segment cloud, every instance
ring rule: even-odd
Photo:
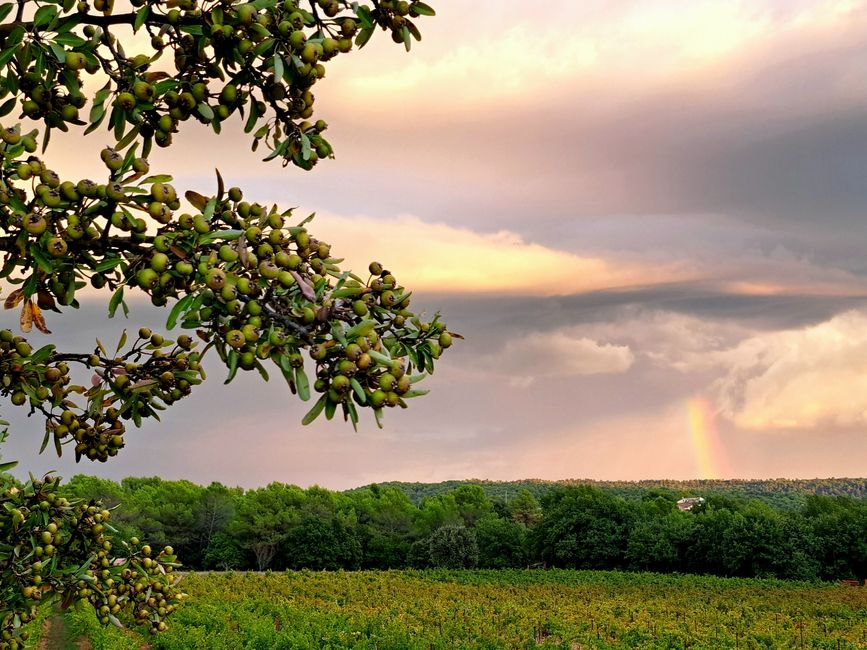
[[[674,264],[654,265],[626,262],[594,256],[582,256],[527,241],[516,233],[505,230],[493,233],[482,233],[441,223],[430,223],[410,215],[390,219],[327,215],[309,225],[311,232],[332,244],[334,253],[347,258],[348,268],[365,269],[374,255],[408,287],[416,291],[501,293],[547,295],[585,292],[606,288],[656,284],[689,277],[690,273]]]
[[[663,3],[652,0],[574,3],[558,1],[546,3],[545,12],[549,20],[539,20],[538,15],[526,16],[524,5],[514,0],[495,3],[477,3],[475,12],[459,5],[441,7],[436,21],[423,21],[424,41],[403,61],[394,56],[389,43],[376,43],[355,61],[341,63],[342,82],[336,90],[346,98],[372,94],[381,100],[409,102],[416,107],[447,98],[450,107],[464,109],[506,100],[531,102],[541,94],[549,92],[552,85],[599,83],[642,87],[673,76],[694,76],[697,68],[744,56],[745,51],[819,25],[830,30],[851,19],[861,2],[788,2],[786,7],[732,0],[673,0]],[[493,19],[494,13],[514,17],[508,21]]]
[[[723,412],[740,428],[752,430],[779,430],[804,429],[823,430],[847,428],[867,424],[867,311],[851,311],[836,316],[826,322],[802,329],[760,334],[746,339],[731,349],[710,354],[710,361],[725,369],[725,375],[714,385]]]
[[[516,387],[526,387],[539,380],[587,375],[622,373],[628,371],[634,360],[634,355],[628,346],[600,342],[583,336],[576,336],[567,329],[546,333],[532,333],[522,336],[510,337],[500,351],[483,359],[482,365],[491,368],[497,375],[508,378],[509,384]]]
[[[648,363],[663,370],[671,369],[693,379],[696,392],[712,396],[719,413],[729,419],[733,426],[742,431],[811,431],[817,434],[867,425],[867,309],[845,311],[820,322],[786,329],[755,330],[747,324],[663,311],[644,312],[640,319],[628,318],[617,320],[606,328],[611,340],[627,344],[638,362]],[[603,326],[595,324],[577,329],[573,335],[595,336]]]

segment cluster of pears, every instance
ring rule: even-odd
[[[67,362],[52,362],[49,356],[41,361],[33,358],[33,348],[25,338],[16,335],[10,330],[3,328],[0,332],[0,394],[8,397],[13,405],[18,406],[30,405],[34,408],[49,408],[62,402],[66,395],[66,388],[70,381],[69,368]]]
[[[307,347],[317,366],[315,387],[333,404],[343,404],[348,417],[356,420],[348,397],[354,387],[355,403],[376,409],[403,404],[402,398],[422,393],[410,391],[410,376],[403,377],[407,368],[430,369],[443,348],[451,345],[451,335],[437,319],[425,323],[410,310],[410,293],[379,263],[371,263],[368,281],[341,271],[328,243],[311,236],[304,224],[288,225],[293,212],[244,201],[241,189],[233,188],[216,197],[190,196],[202,213],[167,214],[167,221],[153,240],[153,251],[127,272],[128,279],[149,294],[156,305],[185,294],[195,296],[177,317],[184,327],[197,329],[204,340],[217,342],[217,351],[233,372],[237,369],[265,371],[261,362],[270,359],[286,376],[293,389],[307,399],[301,349]],[[151,193],[166,201],[175,195],[175,190],[167,184],[152,185]]]
[[[7,161],[8,174],[0,188],[0,225],[20,243],[8,254],[6,270],[37,283],[37,297],[51,307],[72,304],[87,275],[93,287],[120,290],[125,286],[138,286],[157,306],[184,299],[174,321],[197,331],[203,340],[216,343],[216,349],[233,373],[238,369],[265,371],[261,363],[270,358],[304,400],[310,396],[301,351],[308,347],[317,367],[315,388],[323,389],[327,404],[342,404],[346,416],[356,420],[354,403],[374,409],[404,404],[403,399],[420,393],[407,387],[403,373],[429,370],[452,338],[438,318],[425,323],[410,310],[410,293],[381,265],[372,263],[367,280],[341,270],[329,244],[309,234],[305,221],[292,225],[292,212],[245,201],[240,188],[220,189],[215,197],[186,192],[191,211],[182,211],[181,196],[166,177],[144,178],[150,167],[145,159],[107,147],[100,155],[111,177],[107,183],[64,181],[35,156]],[[127,360],[115,367],[111,359],[104,370],[123,368],[123,374],[109,383],[112,394],[136,406],[123,413],[99,409],[89,420],[55,421],[50,432],[58,439],[75,438],[77,455],[103,461],[116,454],[123,442],[123,419],[153,416],[150,398],[168,405],[187,394],[198,377],[199,358],[189,351],[191,337],[180,337],[176,349],[163,360],[160,345],[153,346],[154,357],[141,367]],[[23,145],[19,143],[5,145],[12,154]],[[356,359],[357,348],[371,357]],[[169,373],[188,373],[171,381]],[[152,383],[141,387],[149,372]]]
[[[15,552],[0,562],[0,611],[5,612],[0,624],[0,650],[25,648],[29,634],[21,627],[35,617],[37,605],[47,598],[75,598],[90,602],[103,622],[107,623],[123,610],[129,611],[136,623],[149,625],[154,632],[165,629],[164,618],[176,609],[183,595],[175,590],[173,571],[177,564],[173,549],[168,546],[157,554],[134,538],[118,544],[107,536],[111,512],[97,502],[71,501],[61,494],[59,478],[49,476],[32,480],[21,486],[7,483],[0,490],[0,543],[15,548]]]
[[[102,159],[112,175],[108,182],[98,183],[86,178],[76,181],[64,180],[35,155],[19,158],[14,157],[27,152],[24,141],[34,135],[21,136],[19,126],[5,128],[0,125],[0,137],[6,158],[4,179],[0,179],[0,228],[8,234],[17,236],[18,248],[11,252],[6,264],[21,264],[23,260],[38,261],[41,272],[39,279],[40,307],[52,309],[58,303],[63,306],[74,304],[75,293],[85,285],[75,272],[93,260],[110,229],[129,234],[130,247],[145,242],[149,215],[161,220],[169,207],[151,200],[127,184],[131,178],[145,174],[149,168],[145,158],[130,157],[124,167],[124,157],[109,148],[103,152]],[[94,267],[90,275],[90,283],[97,288],[102,288],[111,276]],[[168,204],[177,208],[180,203],[173,199]],[[126,174],[126,178],[119,177],[122,169]]]
[[[81,93],[77,70],[84,68],[87,60],[87,68],[94,73],[100,68],[94,59],[85,59],[83,55],[71,52],[67,58],[77,66],[71,74],[67,76],[67,84],[62,81],[63,75],[59,74],[55,76],[36,73],[37,63],[20,78],[19,87],[22,95],[21,104],[21,116],[34,120],[42,120],[48,127],[68,130],[67,123],[79,125],[85,124],[80,117],[80,110],[87,104],[87,98]],[[67,62],[67,70],[73,70]],[[21,52],[29,52],[26,47]]]
[[[48,429],[61,443],[69,437],[75,442],[76,460],[82,457],[103,462],[116,455],[124,445],[125,421],[131,421],[139,427],[143,419],[156,416],[156,411],[173,404],[192,392],[192,387],[201,383],[203,375],[199,354],[191,337],[183,335],[173,342],[147,328],[141,328],[138,333],[138,339],[129,352],[112,359],[104,358],[95,353],[89,356],[85,364],[96,371],[94,378],[95,385],[88,390],[88,408],[75,412],[67,407],[59,415],[53,414],[47,421]]]
[[[195,344],[191,337],[182,334],[175,343],[142,327],[137,341],[126,354],[112,358],[100,357],[99,350],[89,355],[66,354],[63,361],[56,361],[53,345],[35,352],[27,341],[10,330],[0,330],[0,395],[8,396],[13,406],[28,406],[46,415],[46,433],[44,446],[52,437],[59,455],[62,443],[74,444],[76,459],[83,457],[104,462],[117,454],[124,445],[125,421],[132,420],[138,425],[142,419],[155,415],[156,410],[187,396],[202,379],[202,371],[198,352],[194,351]],[[68,362],[79,363],[94,372],[90,388],[72,384]],[[79,407],[74,399],[80,396],[86,398],[86,405]]]
[[[192,117],[219,130],[220,124],[236,113],[245,114],[247,132],[254,131],[254,150],[263,139],[272,149],[271,155],[307,169],[333,152],[322,134],[327,125],[324,121],[308,122],[314,111],[313,85],[325,75],[324,63],[357,44],[364,45],[376,26],[391,31],[395,41],[408,43],[408,33],[418,40],[421,36],[409,17],[433,14],[425,3],[385,0],[371,8],[344,0],[281,0],[262,10],[255,3],[224,0],[205,11],[196,0],[165,2],[161,0],[136,0],[133,6],[150,9],[141,23],[152,34],[148,53],[128,54],[110,26],[91,14],[91,6],[85,1],[68,2],[58,9],[65,22],[78,25],[55,36],[44,34],[55,56],[44,57],[42,44],[14,32],[19,42],[15,60],[23,73],[10,89],[21,96],[21,116],[44,121],[47,127],[67,130],[67,123],[83,125],[78,111],[85,106],[81,75],[103,72],[110,78],[107,87],[96,95],[88,121],[94,129],[107,118],[123,147],[141,137],[146,154],[152,143],[169,147],[180,123]],[[158,63],[165,51],[171,51],[176,72],[168,82]],[[94,2],[93,10],[112,13],[113,2]]]
[[[310,356],[317,364],[315,390],[325,395],[328,403],[347,404],[350,399],[360,406],[368,406],[376,410],[384,407],[407,406],[403,399],[427,393],[413,388],[414,384],[424,378],[424,374],[410,375],[414,358],[416,370],[432,369],[433,359],[438,359],[443,349],[452,346],[452,336],[437,319],[431,322],[421,322],[409,309],[409,296],[398,284],[394,276],[377,262],[372,262],[369,268],[372,278],[350,305],[354,314],[362,319],[355,327],[356,337],[347,337],[342,341],[332,338],[310,348]],[[379,330],[375,323],[383,321],[383,316],[392,329]],[[414,351],[406,355],[394,354],[400,349]],[[412,330],[405,329],[409,321]],[[430,359],[424,363],[425,354]],[[374,320],[367,320],[372,315]]]

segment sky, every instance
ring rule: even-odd
[[[357,432],[341,421],[299,424],[308,407],[289,394],[284,383],[246,374],[224,387],[221,367],[209,364],[210,380],[154,423],[127,434],[127,448],[105,466],[37,453],[43,424],[12,412],[12,435],[3,452],[31,470],[108,476],[154,475],[253,487],[276,481],[341,489],[385,480],[741,478],[863,476],[867,455],[867,57],[867,0],[549,0],[539,12],[513,0],[450,0],[435,4],[439,16],[421,21],[423,39],[408,55],[385,35],[359,52],[336,59],[317,88],[317,115],[327,120],[336,157],[307,172],[260,161],[239,129],[224,128],[222,136],[185,124],[172,149],[153,152],[151,168],[173,172],[177,188],[214,191],[214,165],[249,197],[318,213],[310,229],[356,269],[380,259],[414,294],[414,305],[442,313],[450,329],[467,337],[444,356],[426,385],[432,392],[406,410],[388,412],[383,431],[366,421]],[[112,341],[122,327],[163,326],[166,313],[136,304],[128,323],[107,320],[104,300],[94,299],[50,323],[59,346],[88,350],[95,336]],[[54,137],[47,161],[63,176],[97,175],[99,150],[109,138]],[[0,313],[0,326],[14,323],[16,314]]]

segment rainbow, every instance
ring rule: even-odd
[[[696,396],[688,400],[687,405],[690,437],[696,459],[697,468],[702,479],[715,479],[722,478],[731,475],[726,452],[715,426],[715,414],[709,401],[701,396]]]

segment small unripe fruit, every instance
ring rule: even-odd
[[[169,259],[165,253],[157,252],[152,257],[150,263],[151,268],[156,271],[161,273],[165,271],[168,267]]]
[[[246,343],[246,339],[243,333],[239,330],[230,330],[226,335],[226,342],[232,347],[236,349],[242,348]]]
[[[387,399],[387,393],[381,390],[376,390],[370,395],[369,399],[370,405],[374,408],[381,408],[385,403]]]
[[[323,54],[323,47],[316,43],[307,43],[302,50],[301,55],[301,59],[306,63],[315,64]]]
[[[52,237],[47,244],[47,248],[50,254],[54,257],[62,257],[67,253],[68,247],[66,241],[59,237]]]
[[[396,384],[397,380],[393,375],[389,373],[385,373],[380,377],[379,381],[379,385],[382,390],[387,392],[393,390]]]
[[[139,101],[149,102],[153,97],[154,92],[152,86],[146,82],[142,81],[136,81],[133,86],[132,92]]]
[[[32,235],[38,236],[44,233],[47,228],[47,222],[45,218],[39,214],[31,213],[24,218],[24,227],[27,232]]]
[[[205,281],[208,287],[215,291],[221,290],[226,285],[226,275],[222,270],[214,268],[207,273]]]

